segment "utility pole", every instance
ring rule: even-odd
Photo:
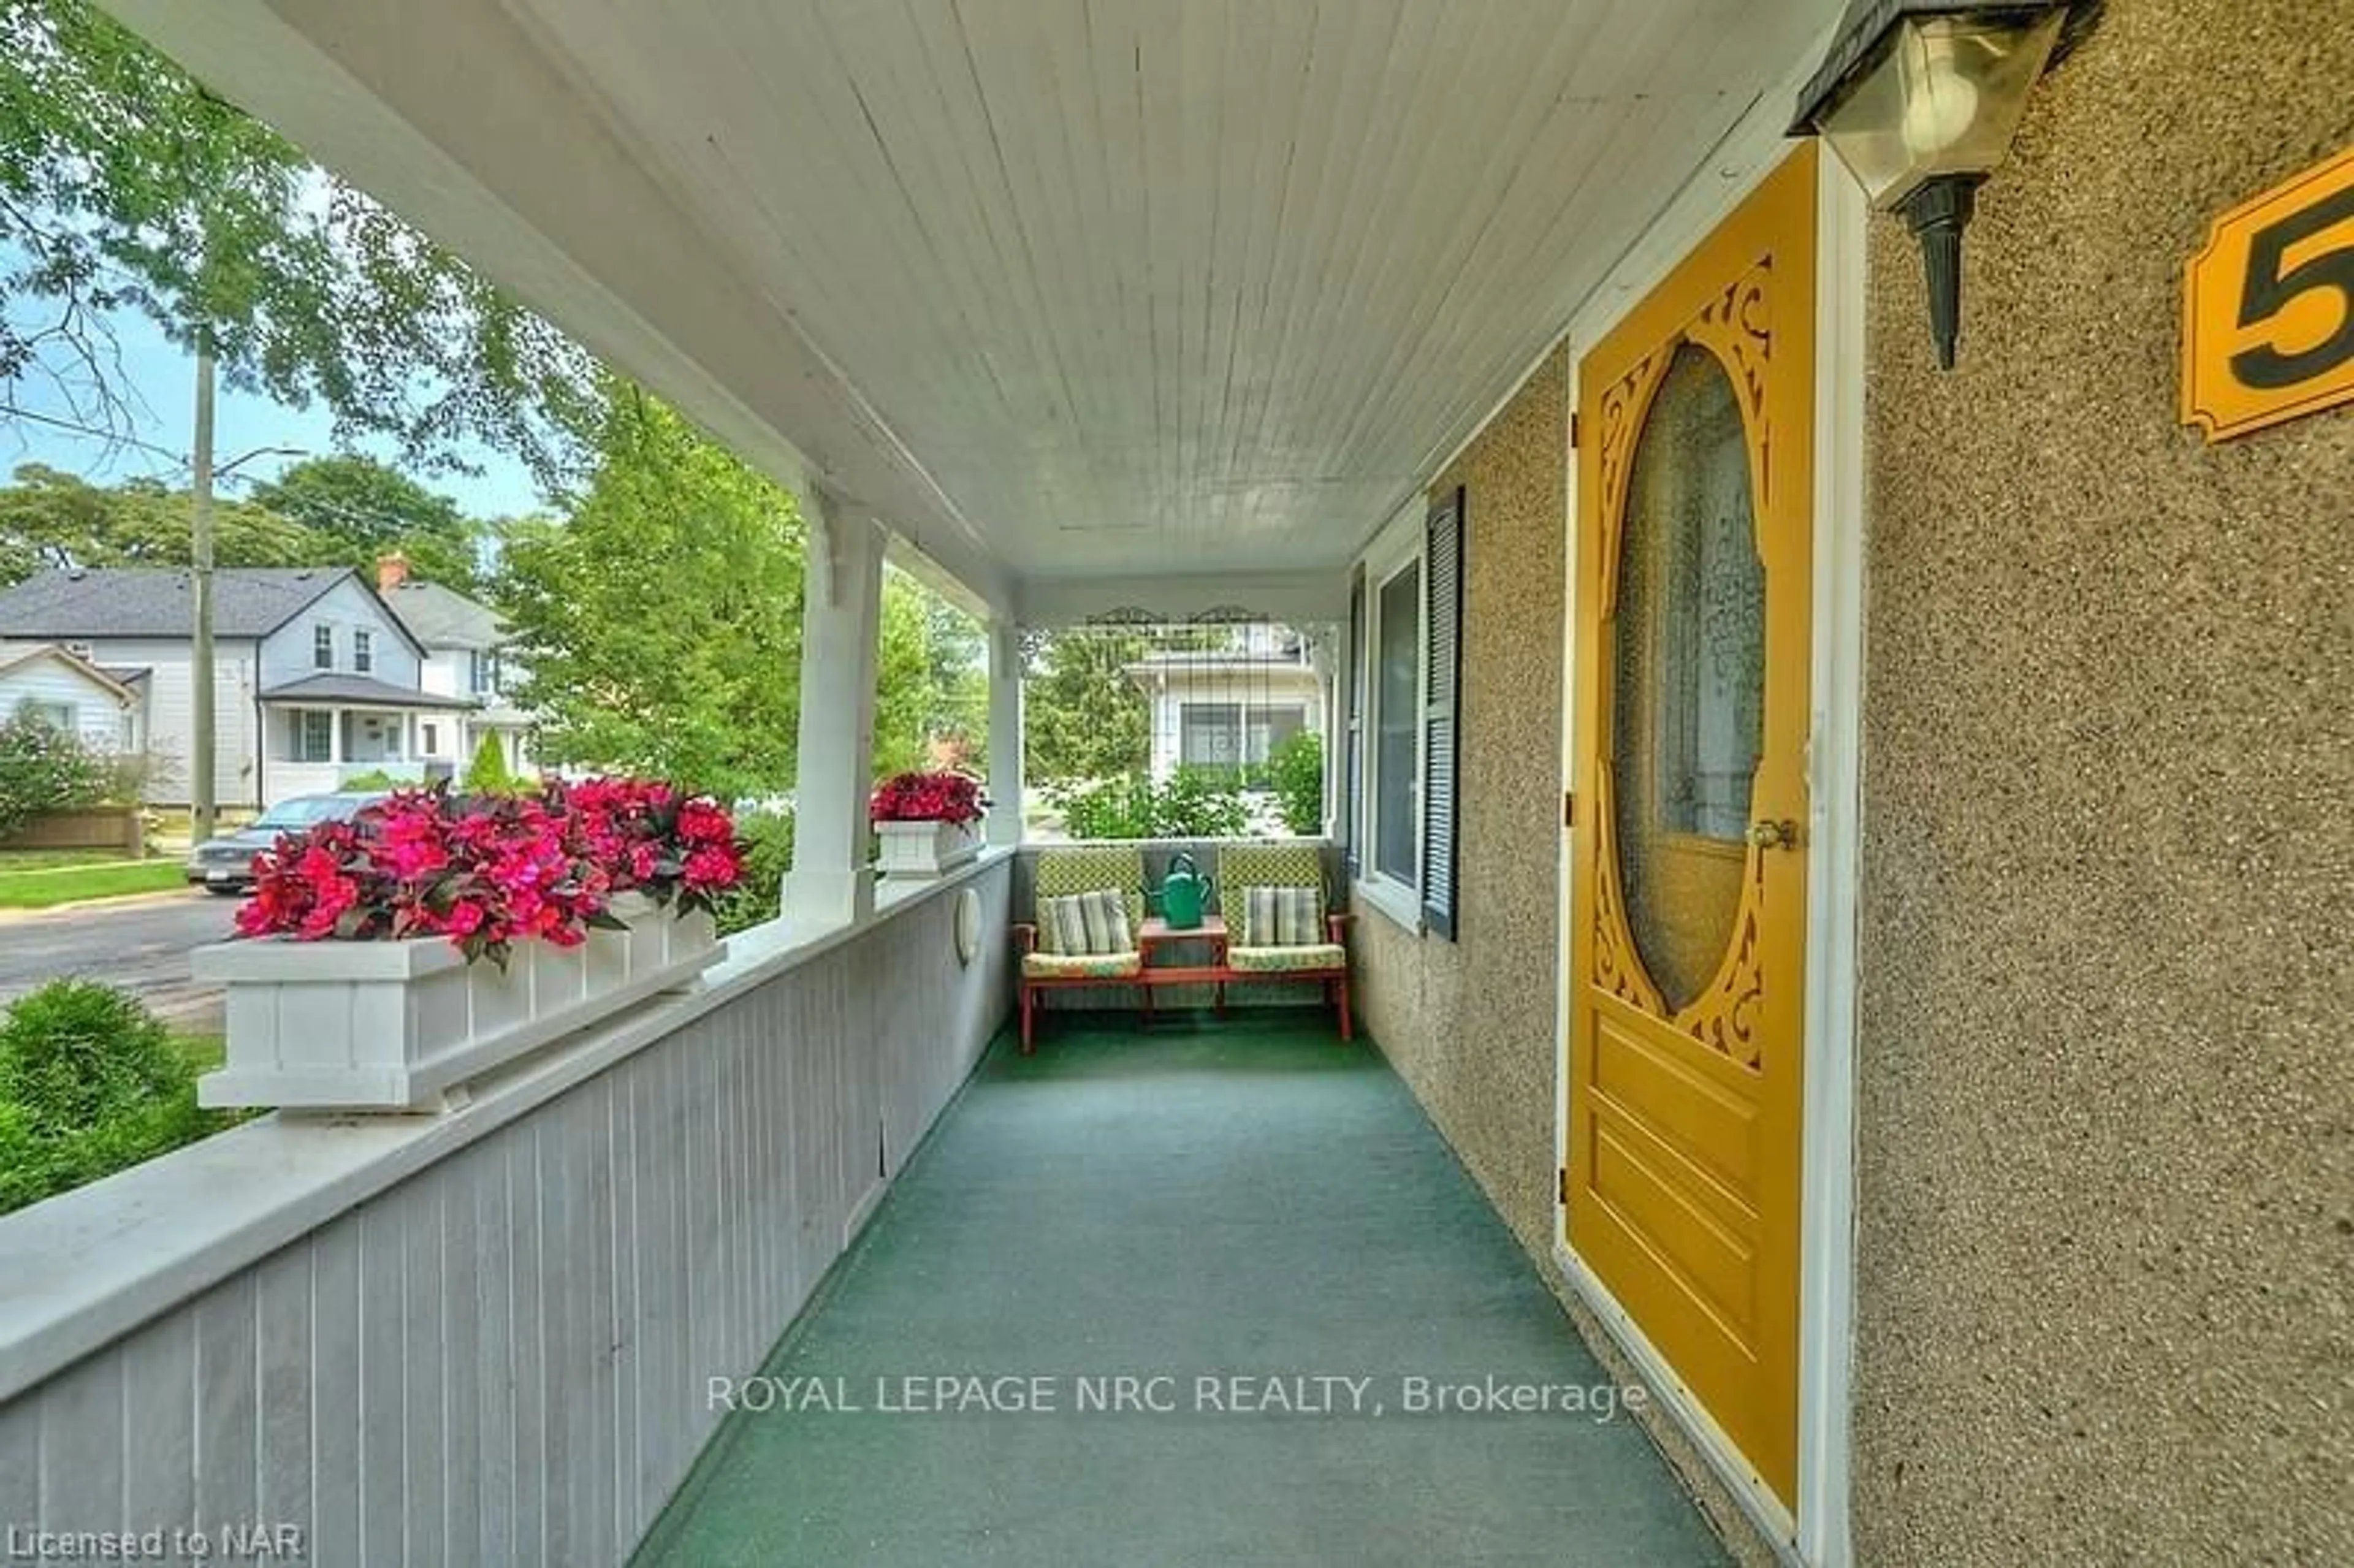
[[[213,516],[215,378],[212,336],[207,327],[199,327],[196,344],[196,372],[191,512],[193,629],[191,667],[191,843],[203,843],[216,831],[216,665],[214,652],[214,520]]]

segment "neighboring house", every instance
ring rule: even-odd
[[[478,705],[467,696],[429,692],[422,681],[428,650],[350,568],[222,568],[215,574],[215,743],[212,761],[217,800],[223,805],[265,806],[292,795],[335,789],[352,776],[378,770],[429,776],[435,769],[421,743],[457,736]],[[147,792],[152,801],[184,803],[192,774],[191,588],[188,571],[171,568],[48,570],[0,594],[0,658],[38,643],[58,645],[143,695],[136,732],[155,761]]]
[[[494,610],[446,587],[411,577],[407,560],[396,554],[378,562],[377,591],[426,652],[420,683],[428,694],[473,704],[453,726],[425,720],[418,729],[419,755],[433,765],[447,765],[462,776],[486,735],[497,737],[507,769],[515,773],[537,773],[528,745],[529,715],[513,705],[510,695],[520,673],[504,652],[512,636]]]
[[[108,754],[135,754],[144,749],[142,689],[149,673],[143,669],[102,669],[69,648],[37,643],[19,646],[0,646],[0,718],[12,717],[28,703],[36,715],[58,731],[78,736],[87,747]]]
[[[1280,625],[1259,624],[1237,627],[1235,645],[1219,651],[1157,652],[1124,666],[1124,673],[1145,691],[1151,705],[1150,769],[1154,779],[1165,781],[1182,766],[1238,768],[1266,763],[1283,743],[1301,732],[1322,734],[1327,677],[1314,663],[1307,639]]]

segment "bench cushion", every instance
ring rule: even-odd
[[[1109,980],[1136,977],[1141,969],[1141,954],[1133,951],[1121,953],[1073,955],[1037,953],[1023,954],[1023,971],[1026,979],[1101,979]]]
[[[1043,950],[1053,955],[1094,956],[1129,953],[1136,948],[1123,895],[1117,891],[1098,890],[1044,898],[1038,902]]]
[[[1267,973],[1336,970],[1345,969],[1346,952],[1342,945],[1324,943],[1267,947],[1232,947],[1228,952],[1228,967],[1235,971]]]
[[[1325,941],[1321,886],[1256,885],[1241,888],[1238,900],[1241,915],[1236,938],[1241,946],[1261,948],[1317,945]]]

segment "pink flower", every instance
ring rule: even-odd
[[[688,855],[683,865],[683,874],[689,885],[700,889],[718,890],[732,887],[740,878],[742,871],[740,859],[733,848],[726,845],[713,844],[696,850]]]

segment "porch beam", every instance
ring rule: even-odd
[[[987,839],[991,845],[1018,846],[1023,837],[1023,746],[1020,627],[1001,617],[989,624],[989,698],[988,787],[991,803],[987,824]]]
[[[809,532],[802,640],[793,865],[783,889],[782,915],[795,924],[828,928],[862,920],[874,910],[874,873],[869,855],[868,799],[871,790],[885,531],[874,518],[812,486],[803,504]]]
[[[1124,610],[1140,610],[1176,620],[1214,609],[1239,609],[1267,619],[1302,626],[1342,620],[1347,615],[1348,582],[1343,571],[1318,571],[1023,579],[1016,611],[1022,624],[1043,628],[1078,626],[1094,617]]]

